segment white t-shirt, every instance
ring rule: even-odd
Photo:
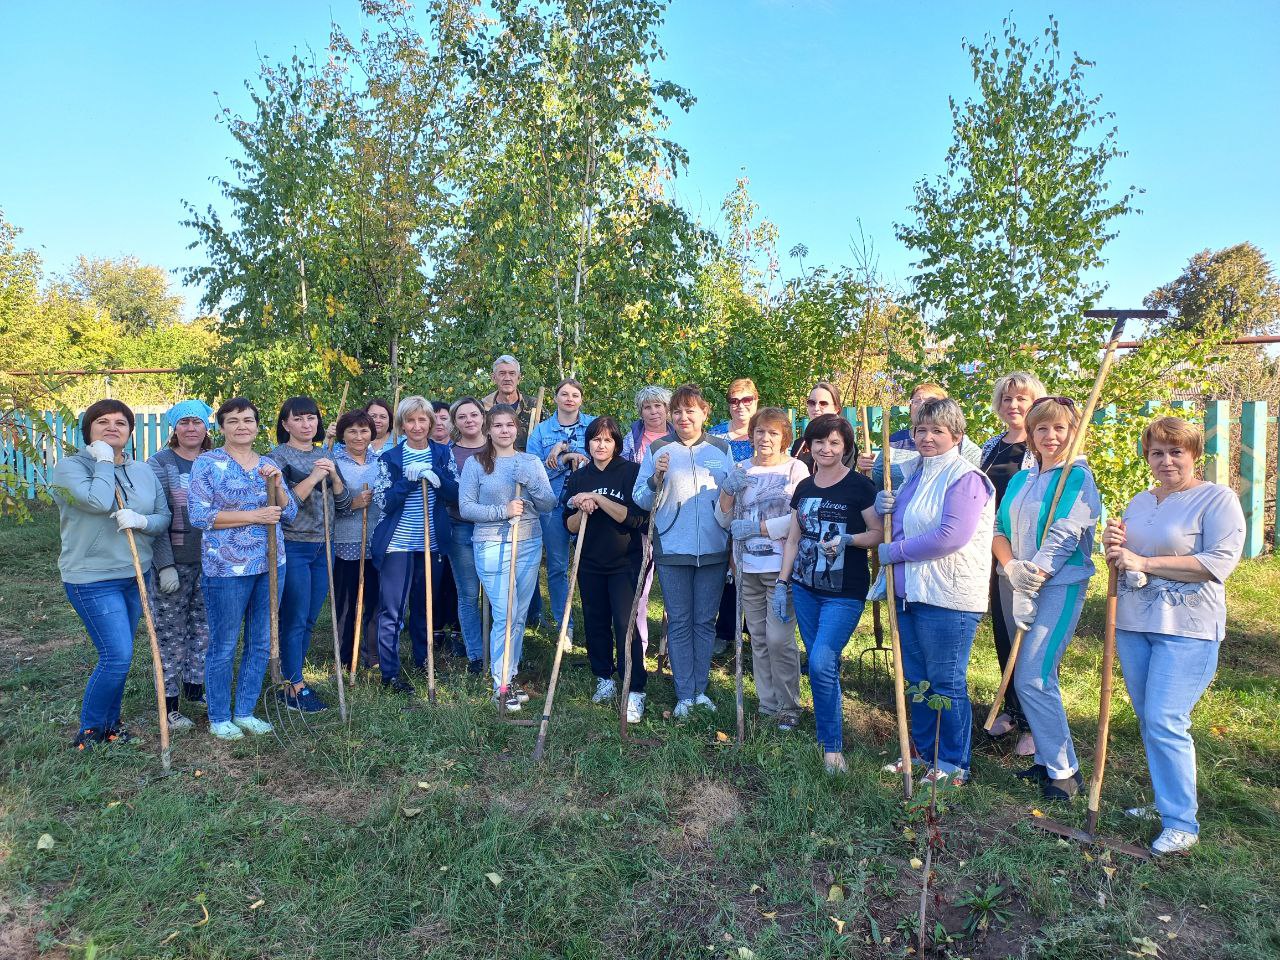
[[[792,496],[798,484],[809,476],[808,468],[800,461],[789,457],[780,464],[768,467],[751,465],[749,460],[745,465],[753,481],[735,497],[733,520],[745,519],[757,522],[790,517]],[[784,528],[783,536],[775,539],[759,535],[748,538],[737,547],[740,552],[743,573],[780,573],[786,537]]]
[[[1241,558],[1245,536],[1244,516],[1238,499],[1230,487],[1206,482],[1190,489],[1169,494],[1160,503],[1149,490],[1135,496],[1124,513],[1127,549],[1144,557],[1194,556],[1215,579],[1199,583],[1186,583],[1148,575],[1147,585],[1137,590],[1130,588],[1124,575],[1119,578],[1117,622],[1118,629],[1218,641],[1225,636],[1226,615],[1224,583]]]

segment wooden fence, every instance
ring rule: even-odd
[[[1232,417],[1231,405],[1225,401],[1207,401],[1198,405],[1194,401],[1177,400],[1169,404],[1176,409],[1192,410],[1201,405],[1206,441],[1204,475],[1207,480],[1234,486],[1238,490],[1246,522],[1245,557],[1257,557],[1265,551],[1267,497],[1275,478],[1268,478],[1268,435],[1277,418],[1269,417],[1266,401],[1243,402],[1238,420]],[[18,488],[31,500],[46,485],[49,472],[65,450],[75,450],[79,444],[78,422],[67,422],[57,413],[42,414],[43,424],[18,420],[18,426],[36,455],[31,457],[5,437],[0,442],[0,466],[8,466],[18,479]],[[135,459],[144,460],[165,446],[170,435],[162,413],[137,413],[130,452]],[[882,407],[874,406],[866,408],[873,442],[881,436]],[[906,427],[908,420],[908,407],[896,405],[889,410],[890,424]],[[1238,424],[1242,434],[1233,474],[1232,427]],[[845,407],[842,414],[857,428],[860,413],[857,407]],[[1117,416],[1114,406],[1097,411],[1098,423]],[[1272,533],[1272,548],[1280,553],[1280,523],[1276,523]],[[1148,415],[1161,405],[1153,400],[1144,405],[1141,412]],[[796,410],[790,410],[793,421],[802,429],[808,420],[798,419]],[[1280,435],[1275,442],[1280,457]]]

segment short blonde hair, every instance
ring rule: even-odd
[[[1037,462],[1041,462],[1041,455],[1035,444],[1034,433],[1037,426],[1043,423],[1053,424],[1066,423],[1074,436],[1079,429],[1081,421],[1080,413],[1075,406],[1061,403],[1056,398],[1050,398],[1034,404],[1024,420],[1027,437],[1027,442]]]
[[[995,383],[993,388],[991,410],[998,416],[1001,402],[1006,392],[1012,390],[1022,390],[1030,393],[1032,400],[1036,400],[1046,395],[1047,391],[1042,382],[1031,372],[1018,370],[1008,373],[998,379]]]
[[[909,399],[921,393],[928,397],[940,399],[945,399],[949,398],[949,393],[944,387],[935,382],[924,382],[915,386],[911,392]]]
[[[435,411],[431,402],[421,395],[414,395],[401,399],[395,414],[395,429],[402,434],[405,418],[412,413],[424,413],[434,420]]]
[[[1142,437],[1143,452],[1149,452],[1153,442],[1159,442],[1179,446],[1191,453],[1196,461],[1204,454],[1204,435],[1200,428],[1179,417],[1167,416],[1155,420],[1145,428]]]

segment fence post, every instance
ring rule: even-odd
[[[1251,401],[1241,404],[1240,499],[1245,519],[1245,542],[1243,554],[1244,558],[1253,558],[1263,553],[1265,516],[1267,405],[1265,401]]]
[[[788,407],[786,411],[791,423],[793,436],[797,434],[797,429],[798,421],[796,408]]]
[[[1204,410],[1205,453],[1204,476],[1207,481],[1222,484],[1230,484],[1230,407],[1227,401],[1216,400],[1206,402]]]

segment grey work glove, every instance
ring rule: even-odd
[[[876,513],[882,516],[890,514],[894,511],[896,500],[895,496],[892,492],[881,490],[876,495],[874,507]]]
[[[1030,561],[1013,559],[1004,566],[1003,570],[1015,592],[1032,596],[1036,595],[1047,579],[1043,573]]]
[[[144,530],[147,525],[147,517],[129,508],[121,508],[111,515],[117,522],[118,533],[127,529],[138,530]]]
[[[1016,626],[1023,631],[1030,629],[1035,619],[1037,611],[1037,602],[1035,597],[1016,591],[1013,596],[1012,615]]]
[[[782,581],[777,581],[773,590],[770,601],[770,610],[778,621],[784,623],[790,622],[791,618],[788,608],[789,594],[789,584]]]
[[[160,592],[164,594],[172,594],[178,591],[180,587],[180,582],[177,570],[172,566],[167,566],[160,570],[158,576]]]
[[[720,490],[727,495],[735,496],[754,482],[753,478],[742,465],[737,465],[734,470],[727,474],[720,484]]]
[[[837,535],[827,540],[821,541],[819,545],[826,556],[830,559],[834,559],[839,552],[854,545],[854,535],[846,533]]]
[[[742,519],[732,521],[730,531],[734,540],[744,540],[753,537],[760,536],[760,524],[758,520]]]

